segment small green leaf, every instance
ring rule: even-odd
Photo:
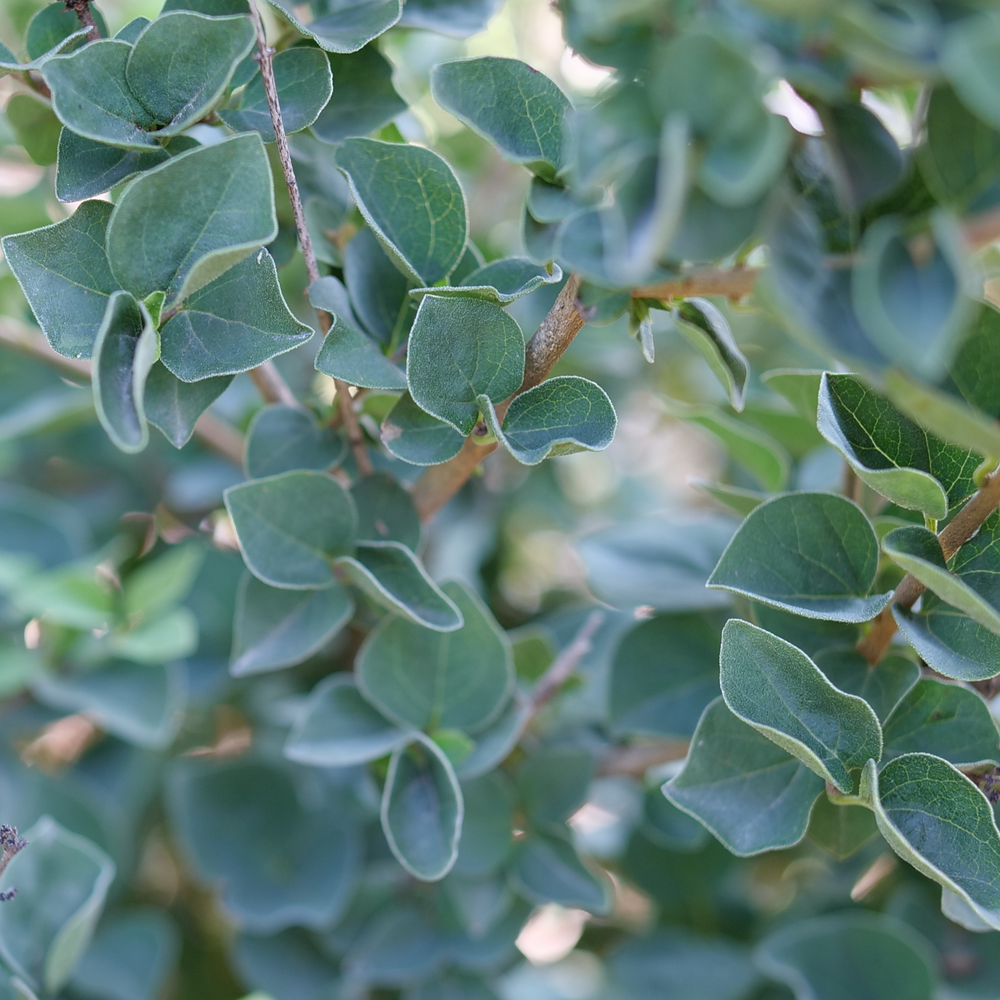
[[[750,372],[749,364],[737,345],[725,316],[710,301],[700,298],[691,298],[676,307],[674,314],[679,332],[700,352],[729,395],[730,403],[737,412],[742,411]]]
[[[742,517],[747,515],[768,499],[768,495],[756,491],[732,486],[726,483],[710,482],[693,478],[690,481],[691,486],[707,494]]]
[[[59,137],[61,126],[48,103],[31,95],[18,93],[10,97],[5,108],[6,117],[16,140],[24,149],[35,163],[44,166],[56,163]]]
[[[458,454],[466,438],[450,425],[436,419],[416,405],[408,392],[402,395],[383,421],[380,429],[382,442],[392,455],[410,464],[422,466],[441,464]]]
[[[394,541],[364,541],[358,543],[353,556],[339,556],[335,562],[362,591],[375,602],[426,629],[438,632],[451,632],[462,627],[463,618],[454,602],[432,580],[419,560],[406,546]]]
[[[421,28],[460,38],[464,38],[484,30],[489,20],[500,8],[500,0],[409,0],[404,7],[401,26]],[[486,1000],[476,994],[468,1000]]]
[[[65,47],[70,43],[78,46],[81,42],[80,33],[82,26],[75,12],[53,2],[43,4],[30,19],[25,34],[25,48],[28,58],[36,61],[53,52]],[[109,33],[107,24],[100,10],[93,7],[92,12],[99,35],[103,38],[107,38]]]
[[[109,145],[86,138],[64,127],[59,136],[57,156],[56,195],[61,202],[73,202],[101,194],[141,173],[166,161],[170,154],[166,149],[132,150]]]
[[[920,612],[905,611],[898,607],[893,607],[893,614],[900,631],[926,663],[944,676],[968,682],[987,679],[1000,672],[1000,637],[971,618],[935,597],[932,593],[924,593]]]
[[[351,493],[358,511],[358,523],[355,536],[361,541],[370,540],[380,541],[391,540],[399,542],[414,552],[418,549],[421,537],[421,526],[419,517],[409,493],[398,481],[387,473],[378,472],[356,480],[351,487]]]
[[[414,736],[412,729],[398,727],[385,719],[361,694],[350,676],[336,674],[326,678],[315,687],[294,723],[284,747],[284,755],[289,759],[303,764],[322,767],[347,767],[379,759],[409,744]]]
[[[282,119],[287,134],[292,134],[312,126],[333,93],[333,81],[329,62],[325,53],[312,48],[292,48],[278,53],[272,61]],[[220,119],[234,131],[257,131],[266,143],[276,142],[262,77],[259,73],[247,84],[238,108],[222,109],[217,112]]]
[[[761,374],[761,381],[787,399],[797,413],[812,423],[816,424],[818,413],[818,395],[823,374],[820,370],[775,369]]]
[[[840,202],[849,212],[856,212],[877,199],[889,193],[903,177],[906,167],[904,156],[894,138],[875,114],[859,103],[845,102],[821,107],[820,115],[825,130],[826,146],[833,161],[831,172]]]
[[[436,926],[431,915],[411,904],[392,901],[380,909],[364,927],[358,938],[351,943],[350,951],[344,964],[346,973],[355,981],[397,987],[428,977],[436,979],[445,960],[445,939]],[[324,988],[330,980],[319,980]]]
[[[508,408],[501,428],[490,398],[486,394],[478,397],[479,409],[493,432],[508,451],[523,465],[536,465],[551,455],[564,455],[582,451],[600,451],[611,445],[617,425],[617,416],[609,397],[599,385],[578,376],[558,376],[547,380],[514,398]]]
[[[95,406],[99,420],[115,446],[128,454],[142,451],[148,443],[148,429],[143,401],[146,379],[158,356],[158,340],[155,327],[145,305],[123,291],[116,291],[108,299],[105,316],[94,343],[93,352],[93,389]]]
[[[551,832],[545,834],[534,833],[521,840],[515,848],[510,876],[517,891],[526,898],[538,904],[555,903],[561,906],[582,909],[598,914],[607,913],[610,903],[610,887],[604,878],[599,878],[586,867],[579,857],[569,837]]]
[[[841,452],[858,476],[872,488],[899,506],[922,511],[928,518],[941,519],[976,492],[973,474],[982,461],[980,456],[941,441],[899,413],[889,400],[870,389],[854,376],[824,373],[819,396],[818,427],[824,438]]]
[[[516,322],[495,304],[475,299],[457,299],[428,295],[422,300],[411,332],[407,357],[407,379],[411,396],[421,409],[448,424],[465,436],[471,433],[480,415],[479,397],[484,395],[498,403],[508,398],[520,387],[524,372],[524,338]]]
[[[360,691],[386,716],[402,725],[430,729],[442,728],[476,732],[490,725],[504,708],[513,686],[513,665],[509,641],[482,602],[467,587],[452,581],[443,585],[444,592],[465,620],[460,630],[449,632],[433,631],[400,617],[388,617],[370,634],[359,654],[356,670]]]
[[[105,253],[105,234],[113,207],[104,201],[85,201],[73,215],[59,223],[5,238],[1,241],[4,257],[23,291],[50,345],[60,354],[76,359],[89,358],[111,294],[119,287],[110,269]]]
[[[200,546],[193,542],[172,547],[168,552],[152,561],[144,561],[127,576],[124,585],[124,612],[129,618],[147,619],[172,608],[188,595],[202,565],[205,553]]]
[[[498,869],[508,858],[514,843],[512,831],[514,798],[509,779],[499,770],[479,777],[462,781],[461,786],[466,809],[459,846],[459,851],[454,870],[454,874],[470,877],[482,877]]]
[[[114,38],[128,43],[133,45],[145,28],[151,23],[149,18],[138,16],[129,21],[115,33]],[[165,4],[160,13],[166,13],[170,6]]]
[[[862,622],[871,619],[888,604],[891,594],[868,597],[878,568],[878,541],[871,523],[856,505],[834,494],[804,492],[777,497],[757,507],[745,520],[727,548],[708,581],[709,587],[726,589],[806,617],[847,622]]]
[[[493,261],[477,268],[460,280],[457,285],[419,288],[411,290],[410,295],[418,299],[430,294],[455,297],[460,296],[484,299],[505,306],[535,291],[544,285],[555,284],[563,279],[562,269],[553,264],[551,272],[545,267],[536,264],[526,258],[510,257]],[[454,274],[451,280],[457,280]]]
[[[464,807],[461,790],[450,763],[431,740],[419,733],[409,748],[398,749],[393,752],[383,794],[381,811],[382,827],[394,856],[407,871],[421,881],[439,881],[450,871],[456,862],[463,821]]]
[[[319,426],[312,415],[298,408],[281,405],[272,405],[258,412],[248,428],[244,463],[248,478],[257,479],[299,469],[326,470],[336,466],[342,460],[345,450],[344,443],[335,432]]]
[[[121,285],[141,299],[156,291],[166,291],[168,308],[206,285],[254,251],[271,242],[277,234],[272,177],[264,145],[256,134],[241,134],[207,147],[199,147],[173,158],[134,179],[118,198],[107,229],[107,253],[111,268]]]
[[[375,235],[408,274],[425,285],[433,285],[449,275],[462,257],[468,236],[468,224],[464,193],[452,169],[441,157],[427,149],[409,144],[389,143],[363,138],[350,138],[337,148],[336,163],[348,177],[355,200]]]
[[[870,758],[882,758],[882,735],[877,717],[866,700],[837,690],[809,658],[793,645],[749,623],[732,618],[723,629],[720,659],[720,682],[725,703],[733,713],[800,760],[813,771],[848,795],[854,787],[850,771],[860,767]]]
[[[407,105],[395,91],[392,81],[392,67],[375,46],[367,46],[354,54],[328,55],[329,63],[336,85],[334,94],[312,125],[312,133],[322,141],[334,144],[351,137],[365,136],[382,127],[407,109]]]
[[[571,103],[553,81],[519,60],[494,57],[482,57],[443,63],[434,68],[431,77],[432,94],[438,103],[496,146],[508,158],[527,167],[547,181],[553,181],[564,167],[567,141],[565,121]]]
[[[564,829],[563,824],[585,804],[596,765],[593,756],[587,748],[572,746],[555,746],[541,749],[524,760],[517,772],[517,791],[519,801],[532,825],[537,829],[559,832]]]
[[[839,861],[847,860],[879,833],[872,811],[862,806],[834,804],[826,795],[821,795],[814,806],[807,833],[809,840],[821,847]]]
[[[990,804],[986,797],[968,778],[946,761],[928,754],[914,753],[895,758],[879,772],[871,760],[862,775],[861,794],[872,805],[880,831],[896,853],[923,874],[959,895],[969,903],[977,915],[995,929],[1000,929],[1000,837]]]
[[[883,729],[885,759],[890,760],[907,753],[932,754],[958,766],[979,764],[989,761],[1000,766],[1000,736],[988,706],[978,694],[961,686],[925,678],[918,682],[888,718]]]
[[[295,665],[302,662],[321,650],[326,643],[344,627],[353,615],[354,605],[347,590],[338,583],[320,590],[292,590],[272,588],[246,573],[238,591],[233,633],[233,647],[230,668],[232,676],[243,676]]]
[[[383,346],[398,343],[412,324],[416,304],[408,298],[409,281],[395,266],[370,228],[366,226],[348,243],[344,253],[343,272],[353,311],[361,323],[361,327]],[[328,299],[330,307],[339,313],[342,309],[332,295]],[[314,287],[328,289],[330,285],[322,280]]]
[[[470,754],[456,768],[456,772],[462,780],[479,777],[491,771],[505,761],[514,749],[531,719],[531,708],[512,698],[499,718],[486,729],[475,734],[475,746]]]
[[[1000,48],[1000,20],[992,10],[985,10],[979,14],[967,16],[950,25],[944,35],[944,42],[940,58],[942,70],[961,98],[977,115],[996,127],[1000,127],[1000,114],[997,109],[997,100],[1000,93],[1000,83],[996,71],[996,58]]]
[[[346,4],[338,0],[318,0],[308,8],[308,21],[300,17],[300,6],[292,0],[269,0],[301,33],[313,39],[321,48],[333,53],[353,53],[363,48],[366,44],[386,31],[399,21],[403,0],[359,0]]]
[[[920,678],[920,669],[917,664],[901,655],[891,654],[884,656],[877,665],[872,665],[854,649],[833,648],[820,651],[814,655],[815,663],[834,686],[845,692],[862,698],[871,706],[879,720],[883,724]]]
[[[337,482],[323,473],[314,471],[294,471],[232,487],[224,492],[225,500],[247,567],[264,583],[287,589],[312,589],[330,587],[335,583],[332,560],[352,543],[357,517],[352,499]]]
[[[144,406],[148,422],[159,428],[174,447],[181,448],[191,439],[198,419],[232,383],[233,376],[221,376],[192,383],[185,383],[176,378],[163,364],[157,363],[150,370],[145,384]]]
[[[796,845],[805,835],[813,805],[823,789],[823,781],[793,757],[731,713],[720,696],[707,707],[692,738],[691,749],[683,770],[663,787],[663,794],[680,809],[697,819],[734,854],[744,857]]]
[[[15,591],[12,595],[15,606],[28,617],[39,617],[75,628],[91,630],[107,628],[112,617],[113,605],[111,595],[97,581],[91,567],[70,564],[19,580]]]
[[[693,852],[700,851],[708,841],[708,830],[699,822],[668,800],[659,787],[652,787],[647,789],[643,797],[643,811],[640,829],[644,837],[665,850],[685,852]]]

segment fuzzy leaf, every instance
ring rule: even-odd
[[[370,540],[381,541],[390,540],[399,542],[414,552],[418,550],[421,537],[421,526],[419,517],[409,493],[396,479],[386,473],[377,472],[371,475],[358,479],[352,484],[351,493],[358,511],[357,538],[361,541]]]
[[[737,345],[725,316],[708,300],[700,298],[691,298],[678,305],[675,314],[678,329],[685,338],[698,349],[720,382],[727,391],[732,407],[738,412],[742,411],[750,372],[749,364]]]
[[[363,329],[382,345],[389,345],[400,341],[412,324],[417,304],[408,297],[409,281],[395,266],[370,228],[364,227],[348,244],[344,252],[343,273],[353,312]],[[322,279],[315,287],[339,314],[342,310],[329,284]]]
[[[871,706],[879,720],[883,724],[897,706],[912,689],[920,677],[920,667],[911,660],[897,654],[890,654],[883,657],[874,667],[859,653],[852,649],[824,649],[814,655],[814,661],[828,679],[841,691],[861,697]]]
[[[948,677],[968,682],[987,679],[1000,672],[1000,637],[957,609],[943,602],[931,593],[925,593],[922,598],[920,612],[907,611],[893,606],[893,614],[900,631],[921,657],[936,671]]]
[[[480,298],[505,306],[535,291],[544,285],[559,283],[562,279],[562,270],[556,265],[552,265],[552,271],[525,258],[509,257],[490,262],[475,269],[453,286],[426,287],[413,289],[409,294],[418,299],[428,294],[443,296]]]
[[[399,21],[403,0],[318,0],[307,10],[310,16],[307,21],[299,17],[300,6],[292,0],[269,0],[301,33],[313,39],[321,48],[333,53],[352,53],[361,49],[370,41],[382,34]]]
[[[392,83],[392,67],[375,46],[367,46],[353,54],[329,55],[329,62],[336,85],[334,94],[312,125],[312,133],[322,141],[334,144],[351,137],[364,136],[383,126],[408,108],[396,92]]]
[[[109,145],[86,138],[64,127],[59,135],[56,186],[56,197],[63,202],[73,202],[101,194],[141,173],[166,161],[171,154],[165,149],[134,150]],[[186,138],[175,140],[182,145]]]
[[[233,380],[233,376],[222,376],[193,383],[185,383],[176,378],[164,365],[157,363],[151,368],[145,384],[144,404],[147,420],[161,430],[174,447],[181,448],[190,440],[199,418],[228,387]]]
[[[433,417],[417,406],[408,392],[400,397],[383,421],[380,429],[382,442],[392,455],[410,464],[422,466],[441,464],[458,454],[466,438],[450,425]]]
[[[248,478],[257,479],[299,469],[326,470],[338,465],[345,453],[345,445],[335,432],[319,426],[313,416],[298,408],[281,405],[272,405],[258,412],[251,423],[246,438],[245,467]]]

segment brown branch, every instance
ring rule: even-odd
[[[948,560],[968,541],[972,538],[986,520],[1000,505],[1000,469],[984,480],[982,487],[954,517],[938,536],[944,558]],[[926,588],[912,574],[907,574],[897,587],[890,603],[873,621],[870,630],[857,646],[858,651],[873,665],[877,664],[887,652],[897,627],[890,608],[895,605],[905,610],[910,609]]]
[[[687,755],[690,745],[688,740],[674,739],[613,748],[598,766],[597,773],[601,776],[628,776],[640,778],[651,768],[676,760],[682,759]]]
[[[65,0],[65,8],[76,12],[79,21],[82,27],[88,30],[88,41],[93,42],[99,40],[100,36],[99,30],[89,6],[91,0]]]
[[[298,400],[273,363],[269,361],[247,372],[256,386],[261,396],[266,402],[280,404],[293,407],[300,407]]]
[[[638,298],[665,299],[715,295],[738,299],[749,295],[753,290],[758,276],[762,273],[762,269],[738,266],[728,269],[703,269],[695,271],[685,276],[634,289],[631,296]]]
[[[515,396],[539,384],[544,380],[586,322],[577,298],[581,278],[571,274],[552,308],[526,347],[525,373],[521,386]],[[412,492],[413,501],[422,521],[427,521],[450,500],[474,473],[486,456],[496,449],[498,443],[479,444],[489,431],[481,423],[465,441],[459,453],[447,462],[428,468],[417,481]],[[502,420],[512,397],[496,407],[497,417]]]
[[[255,0],[251,0],[249,7],[257,35],[258,58],[280,162],[294,217],[298,239],[305,261],[310,285],[320,278],[317,261],[308,228],[281,113],[278,93],[273,70],[274,49],[268,46],[262,21]],[[347,383],[335,378],[338,405],[351,448],[360,476],[372,475],[373,469]],[[324,311],[316,309],[322,335],[326,336],[332,326],[330,315]]]

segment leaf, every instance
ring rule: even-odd
[[[19,889],[18,897],[6,903],[0,913],[0,953],[14,973],[48,994],[56,994],[69,978],[80,956],[87,947],[115,875],[115,863],[92,842],[65,829],[48,816],[43,816],[25,835],[31,849],[22,851],[11,861],[4,878],[8,889],[13,882]]]
[[[885,759],[890,760],[908,753],[932,754],[956,765],[973,765],[989,761],[1000,766],[1000,734],[987,705],[978,694],[960,686],[925,678],[919,681],[896,708],[885,724],[883,730]]]
[[[416,405],[409,393],[403,393],[381,424],[381,439],[387,450],[397,458],[414,465],[434,465],[444,463],[459,453],[466,438],[448,424],[436,419]]]
[[[721,615],[712,613],[658,615],[634,626],[622,638],[612,662],[608,706],[610,727],[613,735],[666,736],[691,737],[703,710],[718,694],[719,633],[724,620]]]
[[[818,413],[818,396],[823,374],[820,370],[774,369],[761,375],[761,381],[787,399],[797,413],[812,423],[816,424]]]
[[[491,771],[505,761],[514,749],[531,718],[531,708],[521,704],[515,699],[511,699],[496,721],[484,730],[475,734],[475,746],[469,755],[456,766],[456,772],[459,778],[463,780],[479,777]]]
[[[517,891],[526,898],[538,904],[555,903],[561,906],[582,909],[598,914],[605,914],[609,908],[609,887],[604,878],[599,879],[582,862],[567,835],[558,836],[551,832],[546,834],[535,833],[519,841],[515,848],[510,876]]]
[[[544,180],[552,182],[564,167],[567,141],[565,119],[570,107],[569,101],[552,80],[518,60],[493,57],[482,57],[441,63],[431,73],[432,94],[439,104],[493,144],[509,159],[525,165]]]
[[[116,291],[108,299],[105,316],[94,343],[93,352],[93,386],[95,406],[99,420],[116,447],[127,453],[137,453],[145,448],[149,438],[143,399],[146,379],[157,358],[158,348],[157,333],[146,306],[126,292]]]
[[[96,581],[92,568],[70,564],[20,580],[13,595],[15,606],[28,617],[44,617],[48,620],[79,629],[103,629],[108,627],[113,615],[113,603],[110,594]]]
[[[615,607],[631,609],[641,606],[649,606],[659,610],[686,611],[729,605],[729,598],[704,586],[708,577],[733,534],[734,523],[729,517],[697,516],[662,518],[649,517],[626,522],[583,537],[576,546],[584,562],[590,587],[596,596]]]
[[[245,758],[223,764],[184,759],[174,763],[167,777],[166,802],[172,829],[197,873],[203,878],[219,885],[226,908],[247,930],[271,934],[293,924],[316,929],[334,924],[344,913],[356,888],[361,857],[361,842],[340,800],[299,787],[285,766]]]
[[[846,912],[791,923],[763,941],[757,951],[757,962],[767,975],[787,984],[800,996],[824,1000],[879,1000],[891,996],[905,996],[910,1000],[932,1000],[936,995],[936,979],[930,951],[925,941],[905,924],[882,914],[859,912]]]
[[[834,494],[806,492],[782,495],[759,506],[747,517],[721,557],[706,586],[729,590],[805,617],[848,622],[862,622],[871,619],[890,602],[891,594],[867,596],[875,581],[878,564],[878,540],[868,518],[851,502]]]
[[[814,806],[807,833],[809,839],[829,853],[838,861],[846,861],[879,833],[872,811],[861,806],[834,804],[826,795],[821,795]]]
[[[313,690],[295,721],[284,747],[284,755],[289,759],[303,764],[322,767],[347,767],[379,759],[409,744],[415,736],[409,728],[401,728],[387,721],[360,693],[353,678],[344,674],[334,674],[324,679]]]
[[[338,55],[330,54],[328,58],[335,84],[335,92],[312,125],[312,132],[319,140],[334,144],[351,137],[367,135],[385,125],[407,109],[407,105],[395,91],[392,81],[392,67],[375,46],[367,46],[352,54]]]
[[[421,881],[438,881],[452,869],[456,861],[463,820],[464,806],[460,787],[449,761],[430,739],[418,733],[411,747],[393,751],[383,793],[381,812],[382,827],[393,854],[406,870]]]
[[[942,886],[941,901],[941,912],[948,920],[976,933],[990,932],[993,928],[979,917],[964,898]]]
[[[129,574],[124,583],[124,612],[130,618],[138,622],[174,607],[188,595],[202,565],[205,552],[196,542],[174,546],[168,552],[152,561],[144,561]]]
[[[652,843],[663,849],[676,852],[700,852],[708,840],[708,832],[703,825],[685,812],[683,812],[666,797],[658,786],[646,789],[643,799],[643,808],[640,829],[643,836]]]
[[[507,861],[514,843],[512,831],[514,803],[514,797],[508,778],[498,770],[475,778],[462,781],[461,786],[465,810],[458,854],[452,876],[483,877],[495,871]]]
[[[377,472],[371,475],[357,479],[350,488],[358,513],[356,535],[359,540],[391,540],[399,542],[414,552],[418,549],[421,537],[421,526],[419,517],[409,493],[396,479],[383,472]]]
[[[346,957],[345,970],[354,981],[389,986],[398,986],[434,976],[439,970],[445,959],[444,939],[427,914],[408,903],[399,904],[391,903],[382,909],[367,923]]]
[[[850,771],[861,767],[870,758],[882,758],[882,735],[878,720],[870,705],[858,696],[847,694],[835,688],[806,654],[793,645],[749,623],[732,618],[723,629],[720,659],[720,684],[726,704],[733,713],[800,760],[815,773],[848,795],[854,787]]]
[[[191,439],[198,419],[225,391],[233,381],[233,376],[221,376],[192,383],[185,383],[176,378],[163,364],[157,363],[152,366],[146,380],[144,399],[144,407],[148,422],[159,428],[174,447],[181,448]]]
[[[126,42],[117,40],[102,40],[88,44],[68,55],[60,55],[48,60],[41,70],[45,82],[52,94],[52,107],[60,121],[74,132],[92,140],[132,149],[149,150],[160,147],[156,135],[149,131],[157,124],[155,116],[132,91],[126,78],[127,66],[134,48]]]
[[[294,589],[330,588],[335,582],[332,560],[352,543],[357,518],[353,503],[342,487],[327,475],[314,471],[294,471],[232,487],[225,491],[224,498],[247,566],[258,579],[272,586]]]
[[[323,50],[336,53],[353,53],[363,48],[366,44],[386,31],[399,21],[402,4],[401,0],[350,0],[346,3],[341,0],[319,0],[307,11],[312,15],[307,24],[298,15],[299,6],[292,0],[269,0],[302,33],[313,39]]]
[[[313,126],[334,91],[330,64],[324,52],[310,48],[291,48],[278,53],[272,60],[282,120],[288,135]],[[219,118],[234,131],[257,131],[266,143],[276,142],[262,76],[258,72],[245,88],[238,108],[220,109],[217,113]]]
[[[56,163],[58,143],[61,126],[48,103],[30,95],[21,93],[10,96],[5,109],[5,115],[16,140],[35,163],[44,166]]]
[[[701,298],[692,298],[684,301],[676,307],[674,314],[678,330],[702,355],[720,382],[727,391],[732,406],[738,412],[742,411],[750,371],[748,363],[736,344],[725,316],[708,300]]]
[[[86,138],[64,127],[59,135],[57,156],[56,195],[61,202],[74,202],[101,194],[141,173],[166,161],[171,154],[165,149],[133,150],[109,145]]]
[[[689,482],[696,489],[707,494],[720,503],[742,517],[747,515],[768,498],[767,494],[732,486],[726,483],[710,482],[693,478]]]
[[[426,285],[433,285],[450,274],[463,254],[468,236],[468,224],[464,193],[452,169],[441,157],[427,149],[409,144],[389,143],[363,138],[349,138],[339,146],[335,156],[337,164],[348,178],[355,201],[375,235],[406,273]]]
[[[559,833],[564,831],[564,823],[585,804],[595,770],[594,756],[586,748],[573,746],[551,746],[534,752],[522,762],[517,772],[517,790],[519,802],[534,828]]]
[[[401,339],[409,329],[415,310],[415,303],[408,298],[409,281],[394,265],[371,229],[365,227],[348,243],[344,253],[343,273],[353,309],[363,328],[381,345],[389,345]],[[322,280],[315,288],[335,292],[336,287]],[[343,307],[330,295],[330,306],[339,313]],[[350,318],[350,311],[345,309],[346,318]]]
[[[323,952],[312,935],[302,928],[290,928],[273,935],[254,935],[241,930],[236,936],[231,955],[237,973],[248,987],[254,987],[261,991],[248,996],[243,1000],[265,1000],[269,996],[278,996],[282,990],[295,990],[293,997],[300,996],[305,1000],[321,997],[323,991],[339,980],[339,971],[334,960]]]
[[[257,134],[243,134],[183,153],[135,178],[120,195],[107,228],[107,253],[112,272],[122,286],[141,299],[156,291],[166,291],[168,309],[211,282],[235,264],[274,239],[277,233],[271,172],[263,144]]]
[[[198,630],[197,621],[189,608],[176,608],[149,621],[142,621],[137,625],[125,631],[116,631],[107,637],[105,644],[108,653],[134,663],[159,665],[190,656],[196,651],[198,644]]]
[[[940,59],[942,70],[965,104],[977,115],[994,126],[1000,127],[1000,115],[997,111],[996,101],[1000,88],[995,69],[996,54],[1000,47],[1000,21],[991,10],[965,17],[949,27],[945,35]]]
[[[475,733],[495,721],[508,700],[513,686],[513,665],[509,641],[481,601],[467,587],[452,581],[443,585],[444,593],[460,613],[465,623],[455,632],[434,631],[400,617],[388,617],[369,635],[358,656],[356,670],[359,689],[384,715],[400,724],[422,729],[458,729]]]
[[[510,257],[496,260],[478,267],[454,285],[411,289],[410,296],[420,299],[429,294],[450,297],[466,297],[479,298],[504,306],[537,290],[544,285],[559,283],[563,278],[562,270],[556,265],[552,265],[551,273],[547,268],[534,263],[526,258]],[[451,280],[456,280],[454,273]]]
[[[814,655],[814,661],[830,682],[841,691],[863,698],[871,707],[882,724],[911,690],[920,678],[920,669],[917,664],[901,655],[891,654],[884,656],[877,665],[872,665],[859,653],[852,649],[834,648],[821,651]]]
[[[551,455],[564,455],[584,451],[600,451],[611,445],[617,425],[617,416],[610,400],[602,388],[589,380],[576,376],[559,376],[547,380],[516,396],[508,408],[501,428],[490,398],[486,394],[478,397],[479,409],[493,432],[508,451],[523,465],[536,465]]]
[[[25,49],[29,59],[38,60],[63,46],[71,40],[76,44],[81,44],[80,31],[82,26],[75,13],[53,3],[46,3],[36,10],[28,23],[25,35]],[[109,33],[107,24],[100,9],[93,9],[93,15],[99,34],[103,37],[108,37]]]
[[[996,930],[1000,924],[1000,837],[988,799],[970,780],[946,761],[928,754],[914,753],[901,756],[886,764],[880,773],[870,761],[862,775],[861,795],[872,804],[880,831],[896,853],[923,874],[956,893],[968,902],[977,915]]]
[[[140,35],[150,22],[150,19],[142,16],[138,16],[129,21],[115,33],[114,38],[127,42],[133,46]],[[164,4],[161,13],[167,12],[168,4]]]
[[[285,590],[272,588],[246,573],[238,591],[230,672],[234,676],[244,676],[295,665],[306,660],[318,652],[347,624],[354,612],[354,605],[346,589],[338,583],[321,590]]]
[[[328,312],[333,320],[333,324],[316,358],[315,365],[318,371],[361,387],[394,390],[406,389],[406,374],[384,355],[376,342],[357,328],[346,292],[342,284],[334,276],[326,276],[313,283],[309,289],[310,302],[317,308]]]
[[[359,541],[353,556],[339,556],[336,561],[353,583],[365,592],[372,600],[423,628],[437,632],[451,632],[461,627],[463,618],[453,600],[437,587],[415,555],[403,545],[394,541]]]
[[[105,232],[113,207],[104,201],[85,201],[73,215],[59,223],[2,239],[3,253],[50,345],[62,356],[81,359],[90,357],[93,344],[103,320],[108,299],[118,286],[105,257]]]
[[[32,692],[39,701],[62,711],[87,713],[103,729],[132,744],[162,751],[172,743],[179,729],[187,701],[186,678],[179,664],[137,664],[113,661],[107,665],[74,674],[42,674],[32,683]]]
[[[489,20],[497,12],[501,0],[408,0],[399,25],[426,29],[446,35],[463,38],[476,34],[485,29]],[[471,1000],[480,1000],[476,996]]]
[[[524,373],[524,340],[518,324],[497,305],[477,299],[457,299],[428,295],[421,302],[410,336],[407,358],[407,379],[411,396],[421,409],[445,422],[464,435],[471,433],[480,415],[479,396],[485,396],[497,402],[505,400],[520,388]]]
[[[680,809],[697,819],[731,852],[742,858],[795,845],[804,837],[814,804],[823,789],[823,781],[793,757],[731,713],[720,696],[707,707],[692,738],[691,749],[682,771],[663,786],[663,794]]]
[[[257,412],[248,429],[246,440],[245,467],[248,478],[258,479],[294,470],[325,470],[338,466],[344,455],[345,445],[333,430],[320,427],[312,415],[295,407],[274,404]]]
[[[977,622],[929,593],[924,593],[920,612],[905,611],[898,607],[892,607],[893,615],[901,633],[927,664],[944,676],[968,682],[983,680],[996,675],[1000,661],[1000,638]]]
[[[941,519],[976,492],[973,474],[981,461],[980,457],[939,440],[898,412],[886,398],[872,391],[853,376],[824,373],[819,396],[818,427],[825,439],[842,453],[859,478],[898,506],[922,511],[928,518]]]

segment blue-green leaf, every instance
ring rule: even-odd
[[[325,470],[335,467],[341,460],[345,451],[345,444],[333,430],[320,427],[312,415],[296,407],[274,405],[257,412],[248,429],[244,462],[248,478],[256,479],[300,469]]]
[[[407,105],[395,91],[392,82],[392,67],[375,46],[367,46],[354,54],[329,55],[329,63],[335,83],[335,92],[312,126],[312,133],[323,142],[337,143],[347,138],[367,135],[383,126],[407,109]]]
[[[345,3],[340,0],[318,0],[308,8],[308,20],[299,17],[301,7],[292,0],[269,0],[299,31],[311,38],[326,51],[338,53],[354,53],[398,22],[401,14],[402,0],[361,0]]]
[[[158,363],[153,365],[147,377],[144,398],[144,407],[148,422],[159,428],[175,448],[181,448],[190,440],[199,418],[232,383],[233,376],[221,376],[192,383],[185,383],[176,378],[164,365]]]
[[[481,298],[505,306],[535,291],[544,285],[561,282],[563,274],[558,265],[552,265],[552,271],[525,258],[509,257],[490,262],[477,268],[462,278],[456,285],[419,288],[413,289],[409,294],[418,299],[428,294]]]
[[[610,903],[610,889],[605,876],[600,878],[590,871],[580,859],[569,837],[551,832],[534,833],[524,838],[516,845],[511,870],[511,878],[519,893],[536,904],[556,903],[562,906],[583,909],[599,914],[607,913]]]
[[[400,397],[383,421],[380,429],[382,442],[392,455],[410,464],[423,466],[440,464],[455,456],[462,448],[465,438],[462,434],[449,424],[439,420],[418,407],[408,392]]]

